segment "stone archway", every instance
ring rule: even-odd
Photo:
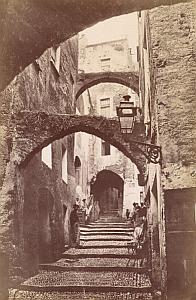
[[[169,5],[181,2],[186,2],[190,0],[150,0],[146,1],[140,0],[96,0],[92,1],[90,0],[52,1],[48,0],[42,1],[23,1],[21,5],[21,0],[10,0],[8,1],[1,1],[0,6],[0,54],[1,52],[0,61],[1,68],[0,75],[0,91],[4,89],[13,78],[37,58],[48,48],[64,41],[84,29],[98,22],[111,17],[136,11],[145,10],[153,8],[162,5]]]
[[[54,114],[48,114],[44,112],[38,112],[22,111],[15,116],[16,135],[14,145],[14,150],[16,153],[17,160],[16,164],[20,165],[33,156],[37,152],[50,143],[67,135],[80,131],[95,135],[108,142],[122,152],[126,156],[132,160],[132,161],[137,167],[140,173],[144,175],[146,172],[146,158],[143,151],[133,142],[129,144],[123,137],[120,128],[118,120],[114,119],[108,119],[102,116],[76,115]],[[145,132],[142,123],[136,122],[132,136],[133,140],[137,140],[143,142],[145,141]]]
[[[123,201],[123,197],[124,181],[119,175],[112,171],[105,169],[101,171],[96,175],[96,179],[93,184],[91,188],[91,191],[94,196],[95,201],[99,202],[100,214],[101,215],[107,214],[115,217],[119,216],[118,217],[122,216]]]
[[[100,83],[110,82],[111,83],[118,83],[126,86],[130,88],[135,92],[138,94],[139,92],[139,76],[137,72],[100,72],[98,73],[82,73],[78,75],[76,89],[75,95],[76,99],[87,89],[91,87]]]

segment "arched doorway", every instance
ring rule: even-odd
[[[123,201],[123,194],[124,182],[121,178],[120,176],[113,172],[108,170],[102,170],[97,174],[95,182],[91,186],[91,192],[94,196],[94,198],[99,204],[100,211],[100,215],[105,215],[112,216],[112,215],[121,217],[122,215]]]

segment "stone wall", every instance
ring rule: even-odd
[[[20,150],[16,147],[12,147],[15,140],[15,134],[13,120],[10,119],[10,143],[6,145],[10,156],[10,161],[8,156],[6,173],[2,174],[1,207],[1,218],[0,220],[1,236],[5,236],[8,243],[1,243],[1,248],[8,250],[12,258],[10,261],[11,275],[20,268],[22,276],[27,276],[35,272],[38,267],[38,263],[45,259],[48,260],[56,259],[63,250],[64,242],[69,243],[69,216],[75,197],[74,143],[74,134],[60,140],[54,141],[52,145],[52,167],[48,168],[41,160],[41,152],[29,156],[28,162],[20,164],[19,154]],[[77,68],[77,37],[75,37],[60,46],[60,67],[58,70],[52,60],[52,50],[49,49],[38,59],[17,76],[1,95],[1,101],[8,104],[11,103],[9,110],[12,115],[22,110],[35,111],[44,111],[50,113],[75,113],[74,88],[74,84],[76,80]],[[62,180],[62,149],[63,145],[67,151],[68,169],[68,179],[66,183]],[[40,247],[40,235],[45,235],[45,242]],[[24,137],[23,142],[29,147],[28,141]],[[64,213],[63,203],[67,209],[66,216]],[[36,123],[34,123],[32,128],[36,128]]]
[[[168,226],[168,208],[165,212],[165,206],[170,200],[170,209],[175,210],[175,197],[186,207],[188,199],[183,196],[183,188],[185,188],[192,198],[190,201],[194,200],[193,194],[189,191],[196,186],[196,178],[195,171],[196,163],[195,138],[196,134],[195,102],[195,73],[196,69],[195,58],[195,49],[194,45],[195,27],[194,2],[184,4],[180,3],[172,6],[155,8],[151,10],[146,18],[147,30],[147,38],[152,50],[149,54],[150,88],[151,86],[150,101],[150,118],[151,122],[150,135],[151,139],[157,142],[161,145],[163,158],[160,185],[161,189],[158,210],[159,238],[160,248],[160,263],[162,266],[162,288],[166,283],[166,264],[165,257],[167,249],[167,259],[168,283],[175,282],[172,287],[181,285],[180,275],[176,277],[176,268],[184,278],[188,275],[184,276],[182,265],[188,262],[182,261],[186,255],[186,246],[181,252],[182,259],[178,261],[175,268],[175,272],[171,271],[174,267],[173,260],[173,245],[179,244],[179,237],[183,235],[185,241],[189,241],[189,247],[194,247],[194,243],[187,232],[188,228],[184,223],[183,233],[181,235],[178,228],[172,234],[165,230],[165,221]],[[165,247],[165,232],[166,234],[166,250]],[[189,284],[189,289],[193,282]]]
[[[158,8],[151,10],[149,15],[150,19],[151,42],[153,50],[152,57],[156,87],[155,98],[158,108],[158,120],[159,142],[162,146],[163,160],[163,185],[165,189],[171,189],[181,187],[188,188],[196,185],[196,175],[194,171],[196,164],[196,151],[195,147],[196,125],[195,110],[196,106],[195,101],[195,96],[196,92],[195,85],[195,74],[196,70],[194,41],[195,37],[195,27],[194,2],[184,4],[178,4],[166,7]]]

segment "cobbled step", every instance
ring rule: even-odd
[[[131,235],[122,236],[120,235],[109,235],[111,236],[105,235],[101,235],[93,236],[95,235],[87,236],[81,235],[80,240],[81,241],[101,241],[99,242],[104,241],[123,241],[123,242],[125,241],[130,242],[131,240]]]
[[[128,258],[128,259],[130,258],[130,254],[121,254],[105,253],[101,254],[95,253],[89,253],[71,254],[67,254],[63,253],[62,256],[62,258],[75,259],[81,258],[79,259],[88,258]],[[131,257],[134,259],[135,258],[140,259],[144,257],[141,255],[136,255]],[[83,248],[85,249],[80,249],[83,250],[90,250],[87,248]],[[108,250],[113,250],[113,248],[108,248]],[[102,248],[98,249],[97,250],[102,250]],[[93,249],[95,250],[97,249]]]
[[[100,286],[86,285],[71,285],[67,286],[59,285],[42,286],[26,285],[24,284],[20,286],[20,290],[32,291],[41,292],[65,292],[69,291],[76,292],[76,291],[81,292],[115,292],[128,293],[126,292],[133,293],[143,293],[152,292],[152,288],[150,287],[141,287],[121,286],[106,286],[98,285]]]
[[[101,248],[114,247],[118,248],[121,247],[126,247],[127,249],[127,245],[132,239],[132,237],[128,238],[130,239],[123,239],[125,240],[119,239],[105,239],[87,240],[83,240],[81,239],[79,248],[82,247],[87,246],[91,248],[91,247],[93,248],[98,246],[98,248],[103,247]]]
[[[21,290],[42,291],[48,292],[49,291],[57,291],[61,292],[70,291],[86,291],[109,292],[113,291],[120,292],[151,292],[151,286],[149,278],[146,274],[136,274],[132,272],[92,272],[82,272],[68,271],[64,272],[46,271],[41,271],[39,274],[27,280],[19,286]]]
[[[29,299],[34,300],[51,300],[49,299],[56,300],[79,300],[83,299],[88,300],[134,300],[138,299],[143,300],[152,300],[152,296],[151,293],[132,293],[110,292],[105,293],[101,292],[95,293],[97,292],[84,292],[86,291],[78,292],[66,292],[62,293],[56,292],[42,292],[22,291],[14,289],[10,289],[10,297],[11,299],[20,300],[25,300]]]
[[[120,228],[116,227],[108,228],[102,227],[104,228],[98,227],[95,228],[91,227],[84,226],[80,227],[80,230],[84,232],[103,232],[101,231],[109,233],[110,232],[133,232],[134,230],[134,228],[130,227]]]
[[[69,259],[63,258],[55,262],[44,264],[40,264],[40,268],[43,270],[69,271],[68,270],[72,271],[97,272],[106,272],[110,271],[115,272],[130,272],[147,273],[146,262],[141,260],[139,261],[131,260],[130,262],[129,258],[95,258],[74,259]],[[129,265],[127,267],[127,265],[129,261]]]
[[[90,225],[85,225],[85,227],[91,229],[96,229],[100,230],[98,229],[102,230],[100,229],[107,230],[113,230],[115,228],[116,230],[116,228],[120,229],[124,229],[131,228],[126,225],[120,225],[118,228],[117,225],[112,225],[112,226],[100,224],[99,226],[99,224],[95,225],[89,224]],[[84,226],[84,225],[82,226],[83,228]]]
[[[122,232],[118,231],[120,232],[112,231],[105,231],[99,232],[101,231],[95,231],[91,232],[83,231],[81,230],[80,232],[81,236],[89,236],[104,235],[110,236],[111,235],[127,236],[128,236],[134,233],[131,231]]]
[[[128,249],[124,247],[122,248],[107,248],[103,247],[99,248],[93,248],[89,249],[89,246],[87,249],[83,248],[70,248],[66,250],[63,254],[69,254],[73,255],[78,254],[86,254],[88,255],[93,254],[100,255],[100,257],[104,254],[121,255],[128,254]]]
[[[98,221],[100,222],[96,221],[98,222],[94,221],[96,222],[90,223],[86,226],[105,226],[112,227],[114,226],[119,227],[124,226],[122,227],[127,227],[127,224],[126,223],[110,222],[102,222]]]
[[[41,270],[50,271],[65,271],[84,272],[133,272],[139,274],[148,274],[148,269],[143,267],[120,267],[114,267],[110,266],[106,267],[92,267],[74,266],[67,267],[65,266],[61,266],[46,264],[41,264],[40,267]]]

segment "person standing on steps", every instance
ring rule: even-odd
[[[71,233],[71,246],[74,247],[78,247],[80,242],[80,228],[79,223],[80,225],[78,213],[79,205],[75,204],[74,203],[73,209],[70,215],[70,219]]]
[[[126,209],[126,215],[127,221],[129,219],[130,213],[129,209]]]

